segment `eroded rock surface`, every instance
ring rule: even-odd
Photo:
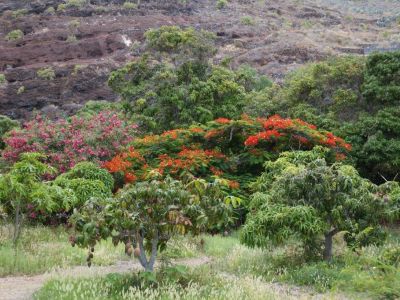
[[[400,40],[396,16],[400,13],[400,9],[394,0],[392,8],[386,0],[387,9],[381,11],[392,13],[388,17],[381,12],[367,13],[357,13],[350,4],[347,11],[344,7],[333,6],[330,0],[306,1],[231,0],[226,8],[216,9],[215,0],[188,0],[186,4],[178,0],[142,0],[136,9],[123,8],[124,0],[91,0],[85,5],[57,10],[58,6],[65,2],[58,0],[3,0],[0,4],[0,72],[6,76],[6,83],[0,85],[0,113],[19,119],[26,118],[34,111],[38,110],[55,115],[71,114],[89,100],[117,100],[117,96],[107,87],[108,73],[134,58],[136,54],[131,45],[143,41],[143,34],[148,28],[164,25],[190,26],[212,31],[217,34],[219,51],[215,59],[220,60],[226,57],[232,57],[234,67],[246,63],[278,81],[288,72],[307,62],[323,59],[331,55],[346,53],[361,55],[368,49],[396,49]],[[6,34],[17,29],[23,31],[24,38],[14,41],[7,41]],[[48,67],[54,70],[54,79],[39,77],[37,71]],[[385,27],[380,23],[385,19]]]

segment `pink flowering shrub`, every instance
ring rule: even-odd
[[[109,160],[118,153],[120,149],[131,141],[135,135],[137,126],[129,123],[125,120],[121,119],[115,112],[108,111],[104,111],[88,118],[83,118],[74,116],[69,119],[60,119],[53,122],[38,115],[35,119],[24,124],[23,128],[11,131],[8,136],[4,141],[6,146],[2,154],[5,160],[11,162],[17,161],[20,154],[24,152],[37,152],[44,153],[48,158],[48,163],[57,169],[62,174],[70,169],[76,164],[82,161],[87,161],[100,162]]]

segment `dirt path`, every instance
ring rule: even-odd
[[[113,265],[109,266],[93,266],[89,268],[85,266],[80,266],[54,271],[52,272],[34,276],[24,276],[0,278],[0,300],[19,300],[32,299],[33,293],[39,289],[48,280],[62,276],[65,277],[88,277],[98,275],[104,275],[112,273],[124,273],[136,270],[140,270],[142,268],[138,262],[132,260],[130,261],[120,261]],[[212,260],[207,257],[201,257],[199,258],[185,259],[175,260],[174,263],[178,264],[182,264],[190,267],[194,267],[208,263]]]

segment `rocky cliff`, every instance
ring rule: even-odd
[[[346,53],[363,54],[374,49],[396,48],[400,40],[398,18],[400,5],[386,0],[380,11],[356,10],[358,4],[360,9],[366,7],[356,1],[352,5],[338,6],[342,1],[288,1],[232,0],[224,7],[217,9],[215,0],[153,0],[128,3],[120,0],[34,0],[1,0],[0,8],[0,113],[18,119],[27,118],[35,109],[52,115],[71,114],[89,100],[117,100],[117,96],[107,87],[107,79],[110,71],[135,58],[137,45],[143,40],[143,34],[148,28],[164,25],[190,26],[215,32],[218,37],[218,53],[215,60],[231,57],[234,66],[245,63],[279,81],[285,73],[307,62],[322,59],[328,56]]]

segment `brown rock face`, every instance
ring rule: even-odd
[[[73,113],[89,100],[118,100],[107,85],[108,74],[136,56],[131,50],[132,43],[142,41],[144,32],[149,28],[170,25],[190,26],[212,31],[217,34],[219,50],[216,61],[226,57],[233,57],[233,67],[243,64],[248,64],[279,81],[285,73],[307,62],[322,59],[332,54],[344,53],[350,49],[357,54],[365,53],[362,45],[386,47],[379,37],[380,31],[391,32],[392,27],[383,28],[377,25],[378,16],[356,15],[347,16],[350,12],[329,8],[330,0],[319,0],[319,7],[312,3],[293,6],[293,1],[253,1],[231,0],[226,8],[216,9],[214,0],[189,0],[184,4],[178,0],[142,0],[135,10],[123,6],[125,0],[87,0],[85,4],[57,9],[59,5],[69,1],[52,0],[17,1],[12,0],[2,0],[0,4],[0,73],[5,75],[6,83],[0,85],[0,114],[5,114],[17,119],[28,118],[33,111],[41,111],[55,116]],[[11,41],[7,40],[7,34],[17,28],[25,34],[22,39]],[[49,68],[55,73],[50,79],[39,75],[38,71]]]

